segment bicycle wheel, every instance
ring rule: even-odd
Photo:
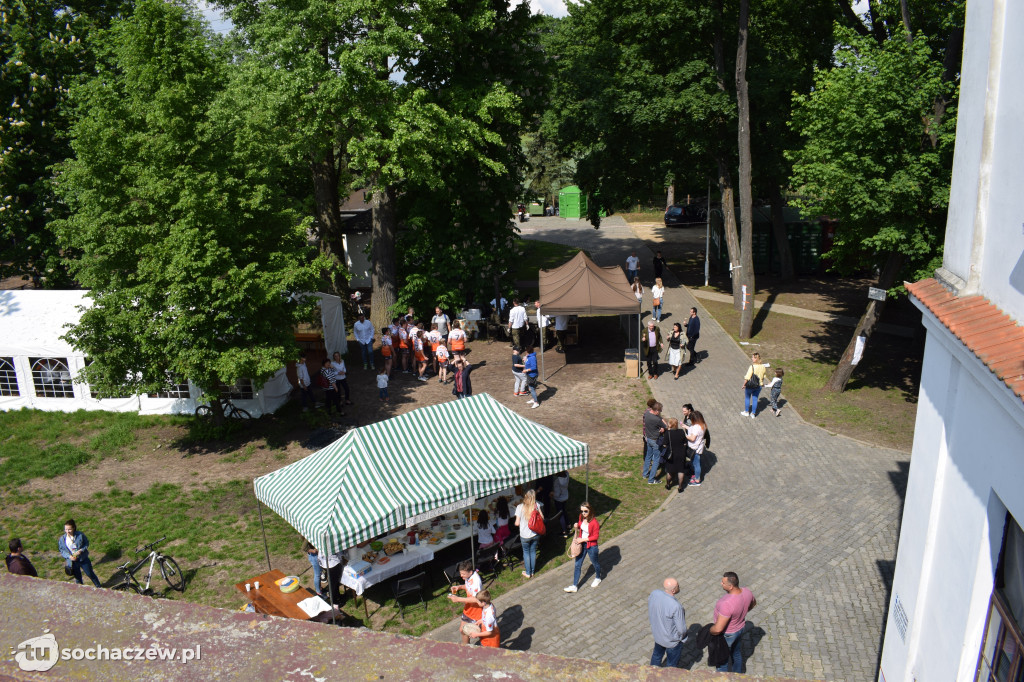
[[[175,561],[170,556],[161,556],[158,560],[164,578],[175,591],[183,592],[185,587],[184,577]]]
[[[199,405],[195,411],[195,415],[199,417],[205,417],[207,418],[212,416],[212,410],[210,406],[206,405]]]
[[[142,590],[134,583],[126,580],[127,581],[122,582],[111,587],[112,590],[117,591],[132,591],[139,595],[143,594]]]
[[[252,419],[251,414],[245,410],[234,406],[230,414],[230,416],[237,419],[250,420]]]

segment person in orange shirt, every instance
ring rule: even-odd
[[[412,370],[409,369],[410,363],[410,341],[408,331],[408,323],[404,320],[399,323],[398,338],[398,342],[401,367],[403,372],[408,373]]]
[[[450,345],[450,350],[457,360],[464,357],[466,346],[466,333],[461,328],[460,321],[453,321],[452,326],[452,331],[450,332],[448,340]]]
[[[390,377],[392,366],[393,344],[393,340],[388,328],[384,327],[381,331],[381,351],[384,362],[384,373]]]
[[[500,647],[500,633],[496,620],[496,610],[488,590],[483,590],[476,594],[476,599],[482,606],[481,617],[473,625],[476,629],[470,630],[471,625],[465,629],[469,632],[465,633],[467,639],[478,638],[482,647]]]
[[[447,347],[442,343],[437,345],[435,352],[435,357],[438,367],[439,383],[447,383],[447,377],[449,357],[450,357]]]
[[[418,330],[413,341],[414,347],[415,357],[417,364],[417,379],[424,382],[428,380],[425,374],[427,366],[427,358],[424,349],[425,342],[424,337],[424,331]]]

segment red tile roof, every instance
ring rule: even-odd
[[[1024,401],[1024,326],[1018,324],[985,297],[979,295],[961,297],[955,296],[934,279],[930,278],[918,282],[905,284],[908,291],[936,316],[944,325],[1002,381],[1019,397]]]

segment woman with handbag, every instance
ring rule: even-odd
[[[72,519],[68,519],[64,526],[64,533],[58,538],[58,548],[60,553],[65,560],[65,573],[73,577],[78,584],[83,584],[83,573],[91,580],[96,587],[101,587],[101,583],[93,570],[88,550],[89,542],[84,533],[77,531],[76,522]]]
[[[690,419],[692,423],[686,430],[686,437],[693,451],[693,465],[694,473],[689,482],[689,486],[699,487],[701,484],[701,474],[700,457],[704,450],[707,436],[707,425],[701,412],[695,410],[690,413]]]
[[[527,578],[532,578],[536,569],[536,554],[540,536],[531,526],[534,513],[542,515],[542,504],[536,500],[535,490],[526,490],[522,503],[515,507],[515,524],[519,529],[524,561],[524,570],[521,574]]]
[[[741,416],[749,416],[756,419],[756,412],[761,389],[765,382],[767,364],[762,364],[759,353],[752,353],[750,366],[744,377],[743,386],[745,394],[744,410],[741,412]]]
[[[682,492],[685,486],[685,476],[687,459],[688,443],[685,430],[679,428],[679,421],[673,418],[668,420],[669,429],[667,433],[666,478],[665,490],[670,490],[678,484],[678,492]]]
[[[574,576],[573,584],[563,590],[570,593],[577,592],[577,586],[580,580],[584,555],[588,557],[595,571],[595,578],[591,583],[591,587],[597,587],[602,581],[601,567],[598,561],[598,548],[599,526],[589,502],[584,502],[581,506],[581,511],[578,522],[573,526],[575,535],[570,552],[575,557]]]
[[[660,322],[662,319],[664,288],[662,280],[660,277],[656,277],[654,285],[651,290],[652,300],[652,316],[656,321]]]
[[[675,380],[678,380],[682,364],[682,355],[685,344],[685,339],[682,328],[681,323],[673,323],[673,328],[668,340],[669,350],[669,364]]]

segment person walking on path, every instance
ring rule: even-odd
[[[627,280],[632,283],[638,278],[639,272],[639,257],[638,259],[635,249],[626,260],[626,268]]]
[[[513,345],[523,347],[525,341],[523,337],[524,332],[528,329],[528,316],[525,308],[521,303],[517,297],[513,301],[513,307],[510,311],[509,316],[509,330]]]
[[[513,396],[519,396],[528,395],[527,386],[527,379],[524,371],[525,363],[522,354],[522,349],[517,346],[512,346],[512,371],[514,379],[514,385]]]
[[[10,554],[5,557],[5,563],[8,570],[11,574],[21,575],[33,577],[38,577],[38,574],[30,560],[23,552],[23,547],[20,538],[14,538],[8,542]]]
[[[673,328],[668,340],[669,350],[669,360],[670,370],[673,374],[674,380],[678,380],[682,365],[682,354],[684,346],[684,336],[681,323],[673,323]]]
[[[778,401],[781,395],[784,372],[783,368],[775,368],[775,375],[766,386],[770,391],[770,406],[776,417],[780,416],[781,410],[778,405]]]
[[[642,347],[644,350],[647,363],[647,371],[650,379],[658,379],[659,352],[665,348],[660,329],[652,318],[648,323],[647,329],[643,337]]]
[[[713,617],[715,621],[709,634],[716,635],[723,633],[730,650],[729,660],[717,668],[717,672],[744,672],[744,664],[742,653],[741,640],[747,626],[746,617],[747,613],[756,606],[756,599],[749,589],[740,587],[737,574],[733,572],[725,572],[721,580],[721,586],[726,593],[715,604]]]
[[[762,386],[764,385],[767,365],[762,363],[759,353],[754,352],[751,357],[751,364],[746,373],[744,379],[742,386],[744,389],[744,410],[740,415],[756,418],[756,412],[758,404],[759,396]]]
[[[642,477],[646,478],[648,484],[656,484],[656,476],[662,452],[662,447],[659,441],[667,429],[667,425],[661,416],[663,405],[659,402],[655,401],[643,415],[643,431],[646,446],[642,472]]]
[[[686,364],[691,367],[695,365],[695,360],[697,356],[695,351],[696,343],[700,335],[700,320],[697,314],[697,309],[693,306],[690,310],[690,315],[685,324],[685,332],[687,340],[687,344],[688,360]]]
[[[659,323],[662,319],[662,312],[664,300],[663,300],[665,289],[661,278],[657,277],[651,290],[652,300],[652,317]]]
[[[527,578],[532,578],[536,569],[536,554],[540,536],[529,527],[530,518],[535,510],[542,514],[542,504],[536,501],[536,493],[533,489],[527,491],[521,503],[515,507],[515,524],[519,529],[524,561],[524,570],[521,574]]]
[[[573,585],[563,588],[565,592],[573,593],[577,591],[577,587],[580,581],[584,556],[588,557],[595,571],[595,577],[591,584],[591,588],[596,588],[602,581],[602,573],[598,558],[599,524],[588,501],[581,504],[581,511],[578,521],[573,527],[575,534],[575,541],[583,545],[582,550],[575,558]]]
[[[357,320],[353,325],[353,332],[355,339],[359,345],[361,352],[362,361],[364,370],[369,369],[374,366],[373,350],[374,332],[374,328],[372,323],[365,319],[365,314],[360,312]]]
[[[686,632],[687,628],[684,609],[675,596],[680,592],[677,580],[670,577],[663,580],[663,590],[653,590],[648,599],[648,612],[650,625],[654,641],[654,647],[651,659],[651,666],[668,667],[673,668],[678,666],[684,644],[687,640]]]
[[[653,260],[653,271],[656,279],[663,277],[663,271],[667,264],[662,255],[662,251],[658,250]]]
[[[639,277],[635,276],[631,282],[631,288],[638,302],[638,303],[642,304],[643,301],[644,289]]]
[[[526,376],[526,385],[532,399],[526,403],[533,409],[537,409],[540,405],[537,392],[538,363],[535,349],[531,346],[527,346],[526,351],[527,355],[524,359],[524,366],[523,370]]]
[[[77,530],[77,525],[73,519],[68,519],[64,526],[64,533],[58,538],[58,548],[65,561],[65,566],[70,569],[75,580],[79,584],[83,584],[83,573],[91,580],[96,587],[101,587],[101,583],[93,570],[88,550],[89,542],[85,534]]]
[[[690,450],[687,435],[686,427],[680,428],[680,422],[674,418],[668,420],[668,430],[665,435],[667,447],[666,456],[666,481],[665,486],[666,490],[670,490],[678,485],[678,492],[682,492],[685,486],[685,477],[687,462],[687,454]]]
[[[692,463],[694,473],[689,482],[689,486],[699,487],[701,484],[701,464],[700,457],[704,450],[707,437],[707,426],[704,418],[701,412],[694,410],[689,414],[690,426],[686,428],[686,437],[693,451],[693,456]]]

